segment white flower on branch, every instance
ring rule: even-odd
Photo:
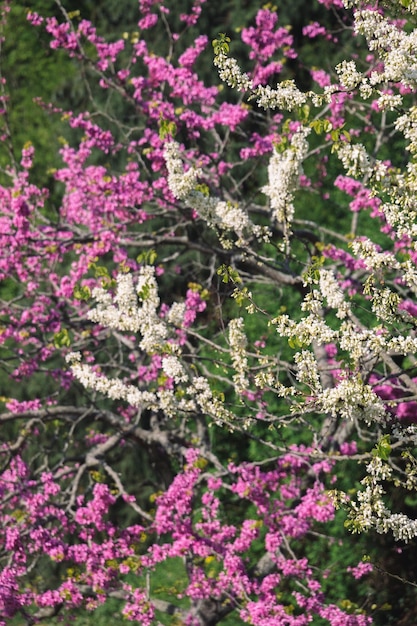
[[[293,201],[295,192],[299,186],[299,177],[302,172],[302,163],[307,154],[309,145],[306,138],[312,129],[305,127],[301,127],[294,134],[291,139],[289,147],[282,152],[275,149],[271,157],[268,168],[268,184],[261,189],[269,198],[273,217],[283,228],[285,237],[287,240],[291,232],[291,226],[294,215],[294,208]]]
[[[312,314],[297,323],[286,315],[282,315],[272,321],[276,326],[276,330],[281,336],[285,336],[299,344],[305,345],[309,345],[316,340],[318,344],[322,344],[334,342],[338,339],[338,331],[331,329],[322,317],[316,314]]]
[[[252,98],[256,100],[257,104],[264,109],[284,109],[290,111],[303,105],[307,100],[307,96],[310,95],[302,92],[298,89],[294,81],[289,80],[279,83],[274,89],[269,86],[265,86],[259,85],[254,92]]]
[[[168,185],[173,195],[178,199],[185,200],[195,188],[198,182],[198,178],[202,175],[202,170],[193,168],[191,168],[187,171],[184,170],[183,163],[180,157],[180,152],[178,142],[171,141],[165,145],[164,156],[166,161],[168,172]]]
[[[349,61],[344,60],[340,63],[335,68],[340,80],[342,86],[347,90],[352,90],[356,87],[360,85],[364,79],[363,75],[357,70],[355,62],[351,60]]]
[[[359,178],[359,177],[371,175],[372,171],[370,164],[370,159],[365,147],[361,144],[357,144],[353,145],[349,143],[344,143],[338,150],[338,155],[344,166],[348,175]]]
[[[180,156],[180,148],[177,142],[172,141],[166,145],[164,154],[168,171],[168,185],[173,195],[187,206],[194,209],[198,214],[210,227],[217,227],[225,231],[235,232],[239,238],[243,237],[245,231],[252,232],[253,228],[247,213],[237,205],[214,198],[198,190],[198,177],[202,175],[202,171],[198,169],[191,169],[185,172]]]
[[[168,377],[173,378],[176,383],[185,382],[188,378],[186,373],[184,369],[177,356],[173,356],[169,356],[163,357],[162,362],[162,368],[164,372]]]
[[[299,382],[306,385],[316,394],[320,394],[322,391],[322,387],[320,381],[319,369],[318,364],[312,352],[303,349],[301,352],[297,352],[294,356],[294,360],[297,365],[296,377]]]
[[[351,525],[353,529],[359,532],[374,529],[381,534],[391,532],[396,540],[400,540],[406,543],[417,536],[417,520],[413,519],[402,513],[392,513],[383,501],[384,491],[380,481],[392,481],[392,469],[376,455],[368,465],[366,477],[361,481],[365,488],[357,492],[356,501],[349,502],[351,510],[349,516],[352,521]]]
[[[409,142],[407,149],[414,155],[417,151],[417,107],[413,105],[407,112],[407,113],[397,118],[394,125],[395,125],[396,130],[400,131]],[[416,46],[417,44],[417,38],[416,40]]]
[[[114,400],[124,400],[132,406],[143,408],[149,406],[153,406],[157,404],[157,399],[154,393],[147,391],[141,391],[136,387],[129,385],[118,379],[110,379],[100,373],[97,373],[91,365],[81,363],[81,357],[80,353],[71,353],[65,358],[71,367],[72,374],[85,388],[97,391]]]
[[[349,321],[342,324],[340,330],[340,338],[339,342],[340,348],[348,353],[352,362],[355,366],[368,362],[378,357],[382,351],[387,350],[387,342],[385,336],[380,328],[368,329],[358,328]]]
[[[168,334],[168,329],[166,325],[156,313],[160,303],[157,284],[155,278],[155,270],[153,266],[146,265],[141,268],[136,288],[131,273],[120,273],[117,277],[116,295],[112,300],[110,294],[101,288],[94,289],[92,295],[97,303],[96,308],[90,310],[87,315],[90,320],[103,326],[124,331],[139,332],[142,336],[139,346],[146,352],[161,349]]]
[[[181,327],[183,323],[184,317],[186,311],[186,307],[184,302],[174,302],[167,314],[166,318],[169,323],[177,327]]]
[[[324,389],[317,397],[317,404],[321,407],[323,412],[335,416],[339,416],[344,419],[364,421],[368,425],[375,423],[383,423],[386,419],[386,413],[384,405],[381,399],[375,394],[370,386],[364,383],[359,375],[350,374],[348,378],[343,379],[338,383],[336,387]]]
[[[344,319],[350,310],[350,306],[345,300],[343,292],[334,275],[330,270],[321,269],[320,272],[319,285],[321,294],[327,301],[328,305],[336,310],[336,316],[341,319]]]
[[[253,83],[247,74],[241,72],[239,65],[235,59],[223,53],[221,53],[214,58],[214,65],[218,67],[219,75],[222,81],[224,81],[230,87],[239,91],[250,91],[253,87]]]
[[[406,86],[413,88],[417,85],[417,34],[415,30],[408,33],[402,29],[395,23],[376,11],[367,9],[355,11],[355,31],[366,38],[369,50],[378,52],[384,64],[383,71],[372,73],[371,82],[382,84],[388,82],[401,83]],[[415,2],[409,4],[415,6]]]
[[[252,82],[247,74],[242,72],[236,59],[232,58],[222,52],[215,57],[214,63],[218,68],[219,76],[228,86],[239,91],[249,92],[249,99],[254,99],[261,108],[268,109],[284,109],[290,111],[303,105],[307,100],[308,95],[313,94],[307,94],[299,90],[293,80],[287,80],[277,84],[276,88],[259,85],[255,88]]]
[[[228,329],[229,335],[229,341],[231,352],[232,363],[236,373],[233,377],[233,381],[236,386],[237,393],[240,393],[248,388],[249,384],[247,377],[248,362],[246,354],[247,338],[244,329],[244,323],[242,318],[237,318],[230,321]]]
[[[357,239],[352,244],[352,248],[355,254],[362,259],[369,270],[374,271],[386,268],[395,269],[399,269],[400,265],[393,254],[387,251],[380,252],[377,246],[369,239]]]

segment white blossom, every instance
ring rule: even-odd
[[[351,90],[360,85],[363,79],[363,75],[357,71],[355,62],[352,60],[347,61],[345,60],[340,63],[335,68],[340,80],[342,86],[347,90]]]
[[[365,329],[357,327],[349,321],[342,323],[340,329],[339,344],[341,349],[345,351],[349,354],[350,358],[354,364],[365,363],[369,363],[380,355],[382,351],[387,350],[387,341],[385,335],[379,327],[371,329]]]
[[[297,366],[296,377],[298,381],[308,386],[316,394],[320,394],[322,390],[320,380],[318,364],[312,352],[303,349],[301,352],[297,352],[294,356],[294,360]]]
[[[233,429],[233,423],[235,420],[235,416],[226,408],[221,400],[214,396],[207,379],[203,376],[199,376],[194,378],[188,390],[189,394],[194,398],[199,410],[204,414],[212,418],[214,422],[220,425],[226,424]]]
[[[393,95],[395,94],[389,94],[383,93],[377,100],[378,106],[380,110],[389,110],[391,111],[396,109],[400,109],[403,103],[403,97],[399,94]]]
[[[343,378],[334,388],[326,388],[316,398],[317,404],[321,407],[324,412],[334,416],[338,415],[345,419],[363,421],[368,424],[385,422],[386,417],[386,413],[384,405],[382,401],[373,391],[371,387],[363,382],[360,376],[351,374],[348,378]]]
[[[400,131],[409,142],[407,149],[414,155],[417,151],[417,107],[413,106],[408,110],[406,114],[399,116],[394,123],[396,130]],[[417,37],[416,39],[416,46],[417,44]]]
[[[246,354],[247,338],[244,329],[243,319],[240,317],[230,321],[228,329],[229,338],[229,342],[233,367],[236,371],[233,377],[233,382],[235,383],[237,391],[241,392],[247,389],[249,385],[247,374],[248,363]]]
[[[271,88],[269,85],[265,86],[259,85],[254,91],[252,98],[256,100],[257,104],[262,108],[269,110],[277,109],[284,109],[290,111],[303,105],[307,100],[307,94],[302,92],[296,87],[295,82],[291,80],[287,80],[277,84],[276,88]]]
[[[180,327],[183,323],[185,311],[186,311],[186,307],[184,302],[174,302],[167,314],[166,318],[169,323],[175,326]]]
[[[127,273],[120,273],[117,277],[116,295],[113,299],[101,289],[94,289],[92,295],[97,303],[96,308],[90,310],[87,315],[90,320],[103,326],[124,331],[139,332],[142,336],[139,346],[146,352],[161,348],[168,335],[168,328],[158,315],[159,299],[154,267],[145,265],[141,268],[137,284],[135,288],[131,274]]]
[[[217,227],[225,231],[234,231],[239,238],[243,237],[245,231],[252,232],[252,225],[246,211],[234,204],[217,199],[203,193],[197,189],[198,177],[202,174],[201,170],[189,170],[185,172],[180,156],[180,148],[178,143],[173,141],[166,144],[164,154],[168,171],[168,185],[173,195],[187,206],[194,209],[211,227]]]
[[[222,53],[215,57],[214,63],[218,68],[220,78],[229,86],[240,91],[248,91],[253,88],[253,84],[248,75],[241,72],[239,65],[235,59]]]
[[[251,99],[255,99],[258,105],[265,109],[285,109],[290,111],[304,104],[307,99],[307,95],[298,89],[294,81],[290,80],[284,81],[280,83],[275,88],[260,85],[255,88],[252,82],[247,74],[242,72],[237,61],[223,53],[219,53],[215,58],[214,63],[218,68],[220,78],[229,86],[239,91],[249,92]]]
[[[320,272],[319,285],[321,294],[327,301],[328,305],[336,310],[337,318],[344,319],[350,310],[350,306],[345,300],[343,292],[336,279],[333,273],[329,270],[321,269]]]
[[[173,378],[176,383],[183,382],[187,381],[188,377],[184,369],[177,356],[170,355],[162,358],[162,368],[164,372],[168,377]]]
[[[369,50],[378,52],[384,64],[383,70],[372,75],[372,84],[390,82],[399,83],[414,88],[417,83],[417,34],[415,30],[408,33],[396,24],[385,17],[377,11],[367,9],[355,11],[355,30],[366,37]]]
[[[360,531],[367,531],[374,528],[380,534],[391,532],[396,540],[407,542],[417,536],[417,520],[413,519],[402,513],[392,513],[383,501],[384,491],[380,481],[391,480],[392,472],[391,468],[376,455],[367,466],[367,476],[361,481],[364,488],[358,492],[355,500],[350,503],[351,512],[349,516],[353,523],[353,527]]]
[[[372,173],[369,156],[365,148],[362,144],[357,144],[343,143],[341,147],[338,150],[338,155],[342,162],[349,176],[358,177],[369,175]]]
[[[199,177],[203,174],[200,169],[191,168],[185,172],[183,163],[180,157],[180,152],[178,143],[173,141],[166,143],[164,151],[164,156],[166,161],[168,172],[168,185],[171,191],[176,198],[183,200],[195,189]]]
[[[352,248],[355,254],[363,260],[367,268],[372,271],[379,270],[383,268],[398,269],[400,268],[400,263],[398,262],[393,254],[385,250],[380,252],[378,247],[370,239],[364,238],[362,239],[358,239],[352,242]]]
[[[261,189],[269,197],[273,218],[283,226],[285,236],[288,237],[291,231],[291,225],[294,215],[294,208],[293,204],[294,194],[299,185],[299,177],[302,172],[302,162],[306,157],[308,150],[308,143],[306,138],[310,132],[310,128],[302,127],[294,133],[291,139],[289,147],[282,152],[278,150],[274,150],[269,163],[268,170],[268,184]]]
[[[300,344],[305,345],[310,345],[314,340],[319,344],[330,343],[338,339],[338,331],[330,328],[322,317],[312,314],[297,323],[286,315],[282,315],[276,318],[272,321],[276,326],[277,333],[288,338],[293,339]]]
[[[82,356],[78,353],[72,353],[67,356],[67,361],[71,367],[72,374],[85,388],[94,390],[105,395],[111,399],[118,400],[124,400],[132,406],[143,408],[156,404],[156,396],[152,392],[146,391],[140,391],[137,387],[125,383],[118,379],[111,379],[102,374],[97,372],[92,366],[80,362]]]

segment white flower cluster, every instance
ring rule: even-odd
[[[176,383],[183,382],[187,381],[188,377],[182,365],[177,356],[171,355],[163,357],[162,362],[162,368],[165,374],[169,377],[173,379]]]
[[[417,294],[417,271],[415,263],[410,260],[406,260],[406,261],[402,263],[402,271],[403,269],[402,279],[407,286],[413,291],[416,296]]]
[[[168,329],[166,325],[160,318],[157,313],[159,302],[158,290],[154,274],[154,267],[145,265],[141,268],[136,290],[131,273],[120,273],[117,277],[116,293],[113,301],[110,294],[102,288],[95,288],[91,294],[97,303],[96,308],[89,311],[87,315],[90,320],[103,326],[124,331],[140,332],[142,336],[140,348],[146,352],[160,348],[163,344],[168,335]]]
[[[237,318],[231,320],[228,327],[229,342],[233,367],[236,371],[233,377],[233,381],[236,387],[236,391],[239,393],[248,389],[249,383],[247,377],[247,373],[248,363],[246,354],[247,338],[244,329],[244,325],[243,318]]]
[[[320,378],[320,367],[313,353],[303,348],[293,356],[297,366],[296,378],[301,384],[309,386],[315,400],[305,406],[306,412],[312,409],[333,416],[355,421],[360,420],[367,424],[376,423],[384,423],[386,419],[386,411],[383,402],[373,391],[370,385],[364,383],[360,375],[352,374],[341,379],[331,388],[322,388]],[[341,349],[347,351],[353,364],[364,366],[367,362],[372,362],[383,349],[387,350],[392,346],[378,330],[361,330],[354,328],[351,321],[342,322],[339,330],[331,329],[319,313],[314,311],[309,316],[297,323],[286,315],[280,316],[273,321],[279,335],[289,337],[289,343],[294,347],[337,342]],[[350,306],[345,303],[333,276],[324,269],[321,273],[324,293],[330,305],[335,307],[340,312],[339,317],[343,318],[350,313]],[[306,307],[311,310],[310,301],[320,306],[320,299],[306,297]]]
[[[387,350],[387,342],[385,336],[378,328],[368,329],[359,328],[349,321],[342,323],[340,330],[340,335],[339,344],[341,349],[347,352],[354,366],[363,365],[377,358],[383,350]]]
[[[411,88],[415,88],[417,84],[417,32],[414,30],[408,33],[397,25],[376,11],[364,9],[355,12],[355,30],[366,38],[369,50],[378,51],[384,64],[383,72],[373,72],[370,77],[370,82],[374,85],[389,82],[400,83]]]
[[[384,405],[382,401],[373,391],[371,387],[363,382],[360,376],[356,375],[352,375],[339,381],[335,387],[324,389],[316,398],[317,404],[321,407],[323,412],[332,415],[355,421],[363,421],[369,425],[373,423],[383,423],[386,419],[386,413]]]
[[[366,237],[362,239],[358,239],[352,242],[352,248],[354,253],[362,259],[369,270],[374,271],[386,268],[395,269],[399,269],[400,265],[393,254],[388,251],[379,252],[376,244]]]
[[[297,323],[286,315],[279,316],[273,320],[279,335],[295,339],[296,343],[308,346],[315,340],[319,344],[330,343],[338,340],[338,331],[331,329],[322,318],[321,316],[315,314],[311,314]]]
[[[211,197],[197,190],[198,177],[202,172],[197,169],[192,169],[185,172],[180,156],[180,145],[173,141],[166,145],[164,155],[168,171],[168,185],[173,195],[178,199],[183,201],[185,205],[196,210],[200,217],[206,221],[209,226],[214,226],[226,231],[234,231],[241,239],[245,232],[252,232],[252,225],[246,212],[238,206]]]
[[[382,289],[373,289],[371,294],[372,300],[372,310],[379,319],[390,323],[394,323],[400,319],[400,316],[398,312],[398,306],[401,300],[398,294],[392,291],[388,288]]]
[[[380,398],[374,393],[371,387],[363,382],[360,376],[354,374],[342,379],[333,387],[323,389],[320,381],[319,366],[312,352],[303,350],[295,354],[294,359],[297,366],[296,377],[299,382],[307,386],[313,394],[312,400],[304,405],[304,412],[312,409],[316,412],[320,412],[334,417],[338,417],[352,421],[362,421],[369,425],[373,423],[385,423],[386,413],[384,405]],[[301,406],[297,404],[297,411],[303,410]]]
[[[293,80],[288,80],[280,82],[274,89],[269,86],[264,86],[260,85],[255,88],[252,82],[247,74],[242,72],[237,61],[233,58],[223,53],[215,56],[214,63],[218,68],[220,78],[229,86],[239,91],[252,92],[249,99],[255,99],[258,105],[263,108],[271,110],[276,108],[283,109],[290,111],[304,104],[307,100],[308,94],[304,93],[298,89]]]
[[[406,167],[406,172],[399,172],[391,173],[390,179],[385,181],[384,190],[389,196],[390,201],[382,204],[381,207],[387,222],[396,232],[398,238],[404,237],[413,239],[417,237],[417,164],[413,162],[409,162]]]
[[[398,442],[405,443],[409,446],[416,447],[417,445],[417,424],[411,424],[405,427],[403,423],[398,423],[393,426],[392,431],[393,436]],[[410,489],[412,488],[416,489],[416,473],[407,472],[406,468],[407,476],[406,483],[406,487]]]
[[[249,229],[250,225],[249,219],[246,213],[236,205],[229,202],[221,201],[216,203],[215,210],[216,221],[220,227],[226,230],[234,231],[241,236],[245,229]]]
[[[181,327],[183,323],[184,317],[186,311],[186,307],[184,302],[174,302],[171,307],[166,316],[167,322],[177,327]]]
[[[403,103],[403,97],[399,94],[392,94],[382,93],[377,100],[379,110],[383,111],[387,110],[392,111],[398,109],[400,109]]]
[[[417,536],[417,520],[412,519],[405,515],[400,513],[392,513],[386,506],[382,499],[385,492],[381,486],[380,481],[390,480],[392,472],[390,467],[376,455],[367,466],[367,476],[361,481],[365,488],[357,493],[357,500],[350,502],[351,512],[349,516],[354,522],[354,528],[360,532],[374,529],[381,534],[392,532],[395,539],[404,541],[406,543]]]
[[[302,162],[306,158],[309,146],[306,138],[312,129],[305,127],[300,127],[294,134],[291,139],[289,147],[282,152],[274,150],[269,163],[268,170],[268,184],[261,189],[269,198],[272,211],[273,217],[284,229],[284,235],[287,239],[291,232],[291,225],[294,215],[294,208],[293,201],[295,192],[298,188],[299,184],[299,177],[302,172]]]
[[[88,315],[89,319],[107,327],[123,331],[136,332],[142,336],[139,347],[150,355],[156,350],[167,353],[162,357],[162,371],[177,384],[190,382],[181,394],[176,394],[175,389],[161,388],[154,392],[142,391],[135,386],[106,376],[100,371],[100,367],[83,363],[80,352],[69,353],[67,361],[75,378],[85,387],[103,394],[113,400],[122,400],[139,409],[148,407],[157,410],[161,410],[169,417],[174,417],[180,413],[189,414],[202,412],[219,424],[226,424],[233,429],[233,414],[225,408],[222,400],[215,397],[206,378],[198,376],[191,380],[180,358],[180,349],[173,343],[168,344],[169,334],[169,324],[181,325],[185,307],[175,303],[166,315],[167,323],[158,316],[159,299],[157,285],[153,266],[143,266],[140,271],[136,288],[130,274],[120,274],[117,278],[116,292],[114,296],[103,289],[97,289],[92,293],[98,305]],[[231,335],[234,349],[244,352],[244,334],[238,323],[233,325]],[[237,366],[242,366],[243,360]],[[236,332],[232,332],[235,325]]]
[[[137,388],[118,379],[111,379],[87,364],[81,363],[81,355],[78,351],[67,355],[66,359],[74,376],[84,387],[98,392],[113,400],[122,400],[139,409],[149,408],[162,411],[169,417],[177,416],[180,411],[186,414],[202,412],[221,425],[226,424],[232,428],[234,419],[232,414],[226,409],[221,401],[214,397],[207,380],[203,377],[196,377],[187,388],[185,394],[177,398],[173,389],[161,389],[156,392],[142,391]],[[186,382],[188,378],[182,365],[176,356],[165,356],[162,361],[163,371],[177,382]]]
[[[250,99],[255,99],[258,105],[266,110],[281,109],[290,111],[303,105],[307,100],[310,94],[304,93],[298,89],[293,80],[287,80],[278,84],[275,89],[274,89],[269,86],[259,86],[255,89],[253,94]]]
[[[352,247],[355,254],[363,260],[367,269],[373,273],[382,270],[387,270],[389,273],[396,269],[398,277],[401,277],[401,282],[408,286],[417,295],[417,271],[414,263],[408,259],[402,262],[398,261],[393,253],[386,251],[379,251],[378,247],[370,239],[358,239],[352,243]],[[372,273],[365,286],[365,290],[366,294],[371,296],[373,311],[380,319],[391,322],[401,319],[401,314],[398,309],[401,299],[399,294],[387,287],[383,288],[373,286],[373,275]],[[412,234],[412,229],[407,232],[408,236]],[[413,211],[408,215],[411,219]],[[417,216],[415,213],[414,220]]]
[[[370,164],[370,159],[365,147],[361,144],[357,144],[343,143],[339,148],[337,153],[345,168],[348,175],[359,178],[359,177],[371,175],[372,171]]]
[[[219,73],[219,77],[230,87],[239,91],[249,91],[253,89],[253,83],[247,74],[241,72],[239,65],[235,59],[222,53],[215,57],[214,61],[214,65],[218,67]]]
[[[409,2],[405,3],[401,3],[401,8],[406,10],[413,14],[417,12],[417,0],[409,0]],[[347,10],[356,6],[360,6],[359,7],[363,5],[363,0],[342,0],[344,5]]]
[[[417,151],[417,107],[413,105],[407,112],[407,113],[397,118],[395,122],[395,126],[396,130],[402,132],[404,136],[409,142],[407,149],[414,155]],[[417,44],[417,38],[416,40],[416,46]]]
[[[362,73],[358,72],[355,62],[352,60],[348,61],[344,60],[335,67],[336,71],[339,77],[340,82],[343,87],[347,90],[352,90],[361,84],[363,77]]]
[[[154,393],[147,391],[140,391],[137,387],[124,383],[118,379],[111,379],[95,371],[91,366],[81,363],[81,354],[78,352],[67,354],[66,361],[70,364],[73,375],[85,388],[97,391],[114,400],[124,400],[132,406],[142,408],[157,405],[157,397]]]
[[[140,323],[137,316],[138,308],[138,301],[131,274],[119,274],[117,278],[116,295],[114,300],[117,305],[113,304],[113,299],[109,291],[99,287],[93,289],[92,296],[98,306],[88,312],[87,317],[94,322],[110,328],[115,328],[135,332],[139,331]]]
[[[322,387],[320,381],[318,364],[312,352],[303,349],[302,351],[295,353],[294,360],[297,366],[296,377],[299,382],[306,385],[316,394],[320,394],[322,391]]]
[[[227,409],[222,401],[213,394],[208,381],[205,377],[200,376],[193,379],[192,383],[188,389],[188,393],[194,398],[198,410],[204,414],[210,416],[217,425],[226,425],[233,429],[233,424],[236,419],[233,413],[232,413]]]
[[[321,294],[327,301],[328,305],[336,310],[336,316],[343,320],[350,311],[350,306],[345,300],[344,294],[335,277],[332,271],[324,269],[320,270],[319,286]]]
[[[174,197],[180,200],[185,200],[195,189],[198,182],[198,178],[203,174],[201,169],[190,168],[189,170],[185,171],[180,155],[179,144],[173,141],[166,143],[164,151],[164,156],[168,171],[168,185]]]
[[[417,338],[409,335],[407,336],[401,336],[393,337],[386,342],[387,349],[390,353],[401,354],[401,355],[414,354],[417,352]]]

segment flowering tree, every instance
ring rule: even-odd
[[[381,605],[364,595],[360,580],[374,568],[361,550],[344,553],[347,562],[332,562],[331,545],[338,545],[342,520],[351,532],[391,536],[399,553],[417,534],[411,508],[416,487],[417,388],[415,319],[416,267],[416,32],[413,28],[417,4],[411,0],[368,3],[336,0],[320,1],[334,16],[332,30],[314,21],[304,26],[304,38],[343,50],[349,57],[330,68],[310,68],[311,89],[301,91],[289,68],[297,58],[293,36],[270,7],[259,10],[254,24],[240,32],[250,60],[245,71],[232,55],[228,36],[218,34],[211,51],[207,35],[195,35],[204,1],[196,0],[189,12],[174,17],[172,4],[139,0],[138,29],[108,42],[90,22],[59,3],[56,16],[28,12],[29,26],[49,33],[51,49],[64,49],[89,80],[91,110],[70,112],[57,104],[42,104],[50,115],[62,116],[70,131],[56,162],[54,196],[36,184],[32,172],[36,149],[30,144],[2,170],[0,228],[1,327],[3,403],[1,444],[0,611],[3,621],[29,624],[99,609],[115,601],[118,615],[141,624],[176,623],[204,626],[220,623],[299,626],[310,623],[357,626],[378,623]],[[195,71],[201,55],[212,54],[223,88],[203,82]],[[3,81],[2,140],[10,147],[7,88]],[[162,34],[167,49],[156,55],[151,43]]]

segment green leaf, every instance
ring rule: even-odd
[[[392,450],[392,447],[390,443],[390,435],[386,433],[380,440],[372,451],[372,456],[377,457],[383,460],[387,460],[389,457]]]
[[[54,335],[53,342],[55,348],[59,349],[63,347],[69,347],[71,344],[69,333],[67,329],[62,329]]]
[[[250,293],[247,287],[242,288],[244,289],[240,289],[236,288],[232,295],[232,296],[235,300],[239,306],[243,306],[245,304],[249,301],[250,301]]]
[[[177,127],[174,121],[170,121],[165,119],[161,116],[159,122],[159,138],[162,140],[166,138],[167,136],[174,137],[177,131]]]
[[[150,290],[150,285],[147,284],[146,283],[138,293],[138,296],[140,300],[145,301],[149,298],[150,293],[151,289]]]
[[[215,55],[217,56],[221,54],[228,54],[229,50],[229,44],[231,40],[230,39],[225,33],[219,33],[219,38],[212,41],[212,45],[214,50]]]
[[[73,294],[75,299],[80,300],[88,300],[91,296],[91,291],[89,287],[84,285],[76,284],[78,285],[75,285]]]
[[[136,260],[139,264],[152,265],[154,264],[157,258],[157,252],[153,249],[149,250],[147,250],[141,253],[137,256]]]
[[[295,336],[292,336],[288,338],[288,343],[291,349],[297,349],[305,347],[307,344],[304,343],[299,337]]]
[[[239,284],[243,282],[239,275],[236,269],[232,268],[231,266],[227,266],[223,263],[217,270],[217,274],[222,277],[222,282],[227,284],[227,283],[231,282],[235,284]]]

